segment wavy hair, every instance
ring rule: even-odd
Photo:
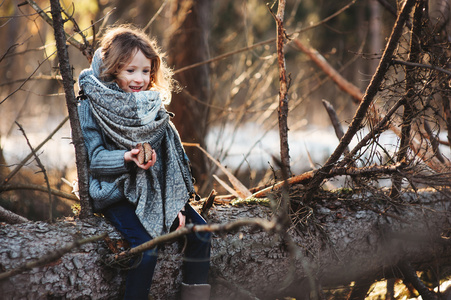
[[[149,89],[160,91],[164,104],[169,104],[171,99],[171,93],[175,87],[175,82],[172,77],[173,73],[162,58],[162,53],[155,40],[150,38],[142,29],[129,25],[121,25],[108,28],[101,40],[103,66],[100,71],[100,79],[107,82],[115,81],[122,68],[128,64],[138,50],[142,51],[145,57],[151,60],[150,82]]]

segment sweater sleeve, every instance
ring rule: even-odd
[[[94,175],[100,176],[119,175],[129,171],[127,165],[124,160],[124,155],[127,150],[107,150],[104,138],[105,138],[92,113],[88,100],[84,100],[79,103],[78,109],[81,128],[89,160],[89,169],[92,173]]]

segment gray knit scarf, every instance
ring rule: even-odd
[[[106,83],[99,80],[100,68],[102,64],[101,49],[97,49],[90,68],[82,71],[79,77],[80,88],[89,99],[92,112],[98,124],[107,136],[121,149],[131,150],[138,143],[148,142],[157,153],[157,162],[147,171],[139,168],[120,177],[116,180],[116,184],[122,189],[127,200],[136,205],[136,214],[144,227],[153,238],[167,232],[177,215],[194,192],[188,160],[183,148],[177,131],[170,120],[167,111],[163,108],[159,91],[145,91],[133,93],[123,92],[116,83]]]

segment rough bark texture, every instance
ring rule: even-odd
[[[279,95],[278,118],[280,142],[280,154],[281,164],[288,176],[291,177],[290,160],[288,138],[288,114],[289,110],[288,105],[288,85],[285,60],[285,53],[284,49],[285,41],[284,15],[285,11],[285,1],[279,0],[277,13],[274,17],[277,25],[277,52],[279,72]]]
[[[72,140],[75,148],[75,153],[77,168],[78,181],[80,202],[81,202],[81,217],[86,217],[92,214],[92,208],[88,191],[88,180],[87,155],[81,130],[80,122],[78,116],[77,103],[74,91],[74,82],[72,75],[72,68],[69,63],[70,61],[67,50],[66,39],[59,0],[50,0],[54,32],[58,56],[59,68],[63,81],[64,92],[70,120]]]
[[[276,234],[264,232],[255,228],[243,228],[239,232],[215,235],[212,244],[212,263],[210,280],[212,284],[212,299],[248,299],[250,293],[261,299],[273,299],[288,295],[301,298],[310,289],[309,275],[322,287],[332,286],[363,278],[389,278],[399,261],[408,261],[414,266],[425,263],[441,265],[451,253],[451,245],[440,238],[451,220],[450,205],[446,193],[426,192],[403,195],[403,205],[397,205],[397,213],[389,209],[383,214],[384,200],[375,201],[375,195],[339,195],[333,199],[319,200],[310,217],[304,220],[307,225],[302,229],[290,229],[290,235],[296,245],[296,259],[288,250],[290,245]],[[62,257],[59,261],[29,271],[0,282],[0,289],[5,299],[46,299],[50,298],[75,299],[120,299],[126,272],[102,265],[102,257],[109,252],[104,241],[83,246]],[[9,270],[37,258],[78,238],[84,238],[106,232],[114,241],[120,237],[100,216],[82,221],[62,221],[52,224],[38,222],[13,225],[0,225],[0,262],[2,270]],[[159,253],[160,258],[151,292],[156,299],[175,299],[181,280],[181,270],[182,258],[178,244],[174,242]],[[269,218],[272,214],[270,208],[256,204],[247,203],[240,206],[222,205],[213,207],[209,217],[211,223],[222,223],[246,217],[256,217]]]

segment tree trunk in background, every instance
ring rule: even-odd
[[[370,16],[369,25],[370,49],[370,53],[375,54],[373,59],[371,61],[370,66],[370,70],[369,74],[374,74],[379,64],[380,56],[381,58],[384,47],[383,40],[381,32],[382,26],[382,20],[381,7],[378,0],[369,0]]]
[[[353,81],[358,88],[363,91],[367,87],[370,76],[366,70],[366,60],[360,58],[355,61],[355,68],[354,77]],[[361,41],[365,40],[367,37],[369,29],[368,28],[368,23],[365,12],[366,10],[366,2],[361,2],[356,5],[357,9],[357,14],[358,38]]]
[[[172,27],[167,56],[169,66],[176,71],[182,67],[207,60],[209,58],[208,41],[209,17],[211,13],[211,0],[197,0],[193,1],[179,0],[174,2],[171,10],[172,16],[170,23]],[[207,131],[207,121],[209,110],[208,104],[210,103],[209,96],[210,91],[209,72],[208,64],[174,74],[183,89],[181,93],[174,93],[169,110],[175,113],[173,121],[180,135],[183,142],[198,143],[205,149],[205,138]],[[187,154],[191,162],[194,176],[199,183],[204,182],[207,171],[206,158],[196,147],[185,147]]]
[[[296,249],[296,258],[289,252],[290,244],[277,235],[246,227],[231,233],[214,235],[212,242],[212,257],[210,279],[212,286],[212,300],[247,299],[240,291],[246,291],[261,299],[282,299],[285,295],[301,299],[310,289],[309,276],[313,276],[318,286],[325,287],[341,286],[360,279],[401,278],[397,264],[401,261],[408,261],[413,266],[428,266],[437,272],[450,263],[451,246],[443,233],[449,233],[449,225],[451,221],[450,204],[447,193],[424,191],[417,193],[407,193],[402,196],[403,205],[393,209],[385,209],[390,204],[381,201],[381,195],[337,194],[335,200],[326,198],[317,202],[312,209],[313,214],[305,218],[304,227],[294,226],[289,232]],[[1,281],[0,288],[5,299],[120,299],[126,272],[103,265],[102,259],[110,251],[102,240],[69,252],[57,261]],[[57,222],[53,224],[38,222],[2,226],[0,232],[0,265],[3,270],[10,270],[71,242],[75,239],[87,238],[107,232],[112,241],[119,239],[119,235],[100,216],[89,219]],[[178,244],[174,243],[159,251],[160,258],[155,274],[151,292],[155,299],[175,300],[181,281],[181,267],[182,261]],[[210,210],[209,223],[225,223],[239,219],[255,217],[269,218],[273,215],[270,208],[255,203],[242,206],[216,205]]]

